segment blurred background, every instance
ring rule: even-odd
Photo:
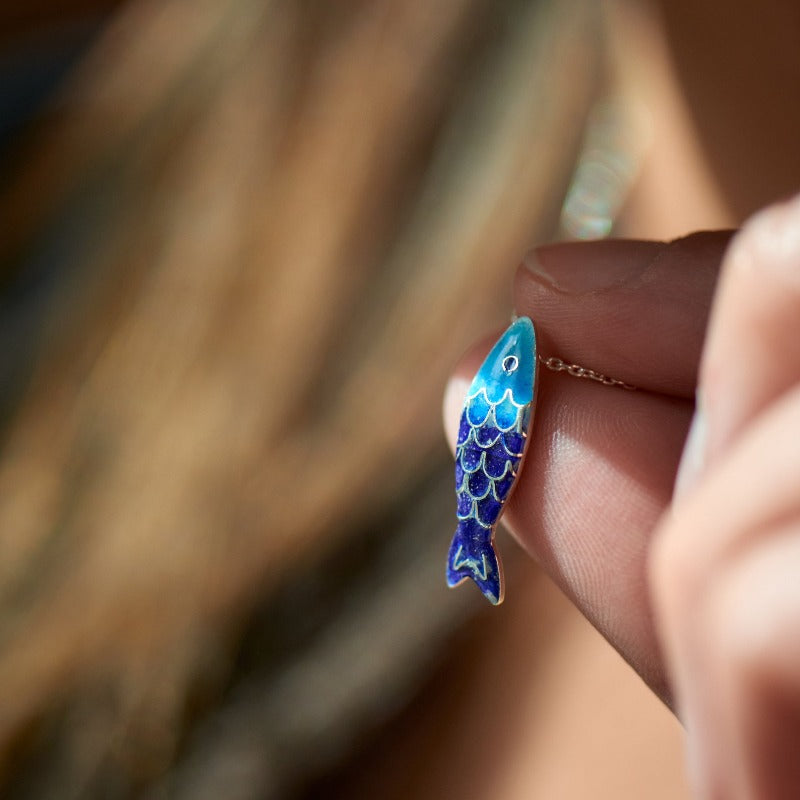
[[[348,3],[290,0],[32,0],[0,7],[0,795],[15,798],[560,798],[685,798],[680,730],[670,714],[504,533],[500,543],[514,589],[504,607],[490,609],[470,587],[448,592],[442,575],[454,510],[451,461],[441,431],[440,400],[450,367],[475,337],[508,319],[512,273],[526,249],[545,240],[613,235],[666,238],[698,229],[730,226],[799,183],[800,12],[794,3],[671,2],[663,7],[623,0],[356,0]]]

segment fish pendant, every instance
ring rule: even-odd
[[[450,547],[447,568],[447,582],[452,588],[468,578],[473,580],[488,600],[496,605],[503,601],[504,589],[502,565],[493,545],[494,534],[499,519],[516,484],[528,441],[534,406],[538,362],[534,327],[529,317],[518,317],[496,343],[478,371],[467,393],[460,421],[455,458],[455,475],[458,525]]]

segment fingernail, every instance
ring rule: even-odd
[[[443,397],[443,419],[445,434],[451,451],[455,452],[460,419],[465,399],[470,383],[469,379],[459,376],[453,376],[448,383]]]
[[[694,415],[689,430],[676,477],[674,489],[674,498],[677,500],[684,496],[697,482],[704,468],[706,455],[707,433],[706,417],[702,402],[702,395],[698,390]]]
[[[648,268],[655,260],[666,244],[659,242],[620,240],[602,240],[593,242],[568,242],[542,246],[528,253],[523,262],[537,280],[565,293],[578,294],[602,291],[617,288],[634,287],[642,281]]]
[[[800,272],[797,267],[798,254],[800,250],[800,194],[791,199],[769,207],[759,212],[747,222],[731,248],[731,261],[735,268],[762,271],[766,269],[783,276],[794,284],[800,283]]]

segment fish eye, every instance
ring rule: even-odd
[[[504,371],[507,375],[511,375],[518,367],[518,361],[517,357],[513,355],[509,355],[503,359],[502,363],[502,367]]]

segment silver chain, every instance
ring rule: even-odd
[[[557,357],[551,357],[545,358],[539,355],[538,359],[543,366],[552,371],[557,372],[565,372],[573,377],[589,379],[600,383],[607,386],[613,386],[622,388],[631,391],[635,391],[636,387],[618,379],[612,378],[596,371],[576,364],[570,364]]]

